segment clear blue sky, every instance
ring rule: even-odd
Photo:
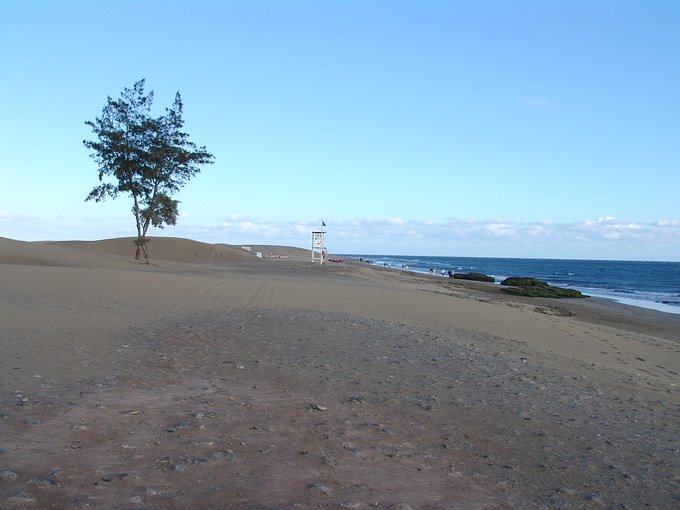
[[[155,95],[154,113],[161,114],[179,89],[185,105],[185,127],[194,142],[207,147],[217,159],[179,193],[181,219],[161,233],[211,242],[310,245],[310,231],[326,220],[330,252],[494,256],[680,260],[680,1],[372,1],[368,0],[306,1],[46,1],[0,0],[0,236],[22,239],[95,239],[135,234],[128,198],[100,204],[83,200],[97,182],[97,170],[81,140],[93,137],[84,122],[99,116],[106,100],[143,77]]]

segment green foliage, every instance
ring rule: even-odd
[[[561,298],[582,298],[589,297],[576,290],[550,286],[545,287],[541,286],[526,286],[522,287],[508,287],[501,289],[510,294],[528,297]]]
[[[481,273],[454,273],[453,278],[456,279],[468,280],[486,282],[493,283],[495,282],[495,278]]]
[[[577,290],[560,288],[560,287],[551,286],[547,283],[537,279],[529,277],[511,277],[502,281],[500,284],[507,287],[502,290],[508,293],[528,297],[565,298],[582,298],[587,297]]]
[[[529,277],[509,277],[502,281],[501,284],[502,285],[521,287],[548,287],[547,283],[537,279]]]
[[[199,147],[189,140],[189,135],[182,131],[184,123],[182,118],[183,106],[179,91],[170,109],[166,108],[164,116],[152,117],[150,111],[153,101],[153,91],[145,95],[144,88],[145,80],[139,80],[131,89],[125,88],[117,101],[109,97],[100,117],[86,123],[94,132],[96,139],[82,141],[97,164],[100,184],[89,193],[86,200],[102,201],[108,198],[115,198],[120,194],[129,194],[133,200],[132,210],[137,227],[137,259],[141,248],[148,261],[146,234],[150,226],[161,228],[167,225],[174,225],[178,216],[178,202],[171,197],[195,175],[200,172],[200,165],[213,163],[214,157],[203,146]]]

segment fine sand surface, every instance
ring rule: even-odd
[[[152,265],[135,263],[131,239],[85,242],[27,243],[0,238],[0,508],[81,509],[313,509],[317,508],[450,509],[539,509],[680,508],[680,316],[628,307],[601,300],[523,299],[502,294],[497,287],[342,263],[312,266],[305,250],[257,246],[251,250],[290,256],[286,259],[259,259],[238,247],[205,244],[183,239],[156,238],[150,243]]]

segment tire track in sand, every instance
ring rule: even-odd
[[[224,299],[230,292],[235,283],[233,280],[222,278],[217,281],[206,285],[183,300],[173,308],[173,312],[178,312],[193,309],[199,309],[212,308],[224,301]]]
[[[173,312],[179,312],[189,310],[202,310],[233,306],[238,307],[259,307],[268,308],[277,306],[281,292],[281,282],[276,282],[257,280],[222,278],[215,282],[211,282],[187,297],[174,307]]]
[[[273,308],[276,304],[280,293],[281,282],[263,281],[253,282],[250,290],[243,301],[243,305],[247,307]]]

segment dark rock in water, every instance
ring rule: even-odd
[[[577,290],[551,286],[547,283],[537,279],[529,277],[511,277],[502,281],[500,285],[505,286],[502,291],[515,295],[530,297],[561,298],[582,298],[587,297]]]
[[[561,298],[585,298],[589,296],[583,294],[579,291],[571,289],[565,289],[557,287],[507,287],[502,290],[510,294],[528,297]]]
[[[469,280],[493,283],[495,282],[495,278],[481,273],[456,273],[452,276],[455,279]]]
[[[506,286],[527,287],[549,287],[548,283],[531,277],[508,277],[499,284]]]

